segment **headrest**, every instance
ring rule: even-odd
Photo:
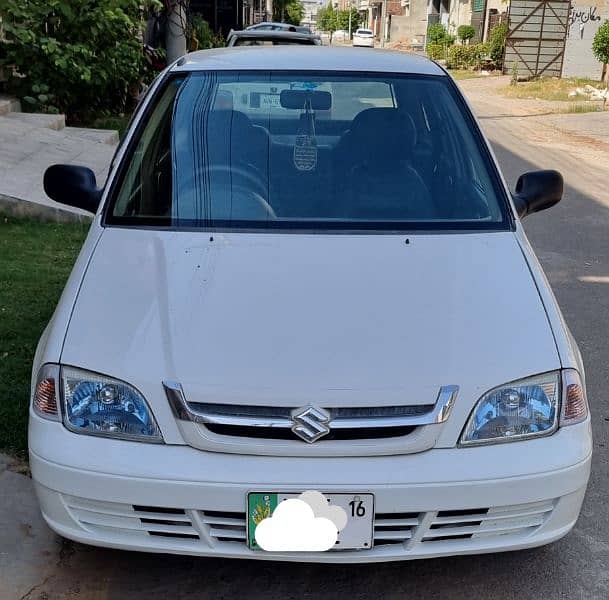
[[[208,126],[223,128],[225,134],[229,130],[233,131],[246,129],[252,127],[253,127],[249,118],[243,112],[227,109],[218,109],[212,110],[208,113]]]
[[[375,148],[380,148],[396,150],[401,146],[411,149],[416,145],[417,133],[412,116],[395,108],[380,108],[376,107],[363,110],[355,117],[350,128],[351,136],[351,141],[360,141]]]

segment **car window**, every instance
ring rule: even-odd
[[[167,211],[171,203],[172,191],[171,130],[171,118],[174,101],[181,81],[175,79],[166,89],[149,118],[134,152],[115,205],[115,213],[126,216],[131,215],[155,217],[161,212]]]
[[[448,76],[407,76],[358,73],[234,72],[193,73],[181,84],[172,84],[162,96],[144,128],[107,219],[107,223],[273,230],[301,228],[318,230],[503,229],[509,226],[506,200],[496,171],[476,125]]]

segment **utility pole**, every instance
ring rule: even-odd
[[[186,15],[184,6],[182,1],[178,0],[172,7],[168,14],[167,21],[166,46],[167,60],[168,64],[173,62],[186,53],[186,37],[184,29],[186,21]]]
[[[265,9],[266,15],[266,19],[264,20],[271,21],[273,20],[273,0],[266,0]]]
[[[384,48],[386,40],[386,31],[387,9],[387,0],[382,0],[381,23],[381,47]]]
[[[348,30],[349,38],[351,41],[352,23],[352,15],[351,4],[349,7],[349,21]]]

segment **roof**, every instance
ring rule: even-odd
[[[282,45],[273,47],[249,46],[203,50],[188,54],[178,61],[173,71],[210,70],[214,71],[225,70],[314,70],[376,72],[385,72],[411,74],[445,75],[444,71],[435,63],[423,56],[401,52],[384,50],[373,50],[366,48]]]

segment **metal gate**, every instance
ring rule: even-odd
[[[516,63],[519,78],[533,78],[543,75],[561,77],[566,37],[568,29],[571,0],[512,0],[509,9],[509,31],[507,35],[503,68],[504,73],[512,72]]]

